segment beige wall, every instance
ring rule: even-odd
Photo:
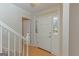
[[[68,33],[70,33],[69,46],[69,55],[73,56],[71,55],[77,56],[75,55],[79,56],[79,4],[70,4],[70,25],[69,29],[70,27],[70,32]]]

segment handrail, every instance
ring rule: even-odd
[[[15,31],[15,30],[11,28],[6,24],[1,21],[0,20],[0,25],[8,30],[12,32],[21,38],[26,40],[26,38],[21,35]]]
[[[23,44],[24,44],[24,41],[25,41],[25,43],[28,43],[28,39],[22,36],[21,34],[15,31],[14,29],[11,28],[9,26],[1,21],[0,21],[0,29],[1,29],[1,33],[0,33],[1,35],[0,36],[1,36],[1,39],[0,39],[1,43],[0,43],[1,45],[0,45],[0,53],[2,53],[2,48],[4,48],[2,47],[2,40],[3,38],[2,38],[2,33],[3,31],[2,30],[4,28],[8,30],[8,48],[7,49],[8,49],[8,56],[10,56],[10,32],[12,32],[14,34],[14,37],[17,36],[19,37],[19,39],[23,39]],[[17,54],[15,52],[16,50],[15,50],[15,46],[17,46],[15,44],[16,41],[15,42],[16,38],[14,38],[14,56]],[[20,49],[20,40],[19,40],[19,43],[18,44],[19,44],[19,49]],[[20,50],[19,50],[19,55],[20,55]],[[24,52],[23,52],[23,55],[24,55]],[[27,39],[27,42],[26,39]],[[23,45],[24,46],[24,45]],[[23,47],[24,48],[24,47]],[[24,50],[23,51],[24,51]]]

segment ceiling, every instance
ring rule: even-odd
[[[23,9],[33,13],[37,13],[51,8],[58,6],[58,3],[14,3],[14,5],[16,5],[18,7],[23,8]]]

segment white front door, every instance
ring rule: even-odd
[[[55,36],[53,30],[53,17],[56,15],[50,15],[52,16],[48,15],[44,15],[46,16],[42,16],[38,17],[37,22],[37,37],[38,45],[39,47],[48,51],[53,52],[57,55],[59,55],[60,51],[60,41],[59,37],[55,32]]]
[[[51,51],[51,42],[50,44],[51,40],[51,19],[47,17],[39,17],[37,23],[37,30],[38,34],[37,32],[37,38],[39,47],[49,51]]]

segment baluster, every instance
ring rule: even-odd
[[[1,31],[0,32],[1,37],[0,35],[1,38],[0,39],[0,53],[2,53],[2,26],[0,26]]]
[[[20,49],[21,51],[20,47],[21,49],[20,42],[20,38],[19,41],[19,57],[20,55]]]
[[[26,40],[26,44],[27,50],[26,54],[27,52],[27,57],[29,52],[28,53],[29,48],[28,50],[29,46],[28,48],[28,42],[29,36],[27,32]]]
[[[14,56],[16,56],[16,36],[14,34]]]
[[[26,40],[26,45],[27,51],[26,52],[26,56],[28,56],[28,52],[29,54],[28,49],[28,44]]]
[[[10,32],[8,30],[8,56],[10,56]]]
[[[25,55],[24,51],[25,53],[24,41],[23,39],[23,56]]]
[[[30,37],[30,33],[27,33],[26,39],[27,49],[27,57],[29,54],[29,43]]]
[[[26,40],[25,43],[25,57],[27,54],[27,49]]]

